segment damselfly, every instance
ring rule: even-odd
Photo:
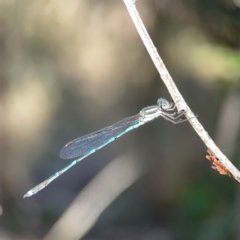
[[[77,163],[88,156],[121,136],[129,131],[134,129],[160,116],[169,121],[175,124],[183,122],[187,120],[184,114],[184,112],[178,113],[175,106],[174,102],[169,103],[165,98],[159,98],[156,105],[148,107],[142,109],[139,114],[126,118],[110,126],[71,141],[65,145],[62,149],[60,153],[60,157],[64,159],[79,158],[73,161],[67,166],[50,177],[38,185],[27,192],[23,197],[29,197],[35,194],[44,188],[55,179],[65,172]]]

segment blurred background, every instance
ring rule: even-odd
[[[0,0],[0,174],[0,239],[32,239],[137,240],[217,240],[240,239],[240,187],[233,180],[214,171],[206,157],[206,147],[188,123],[175,125],[160,118],[131,132],[80,162],[36,195],[23,199],[23,195],[33,187],[71,162],[60,159],[59,153],[64,144],[73,139],[100,129],[137,113],[144,107],[155,105],[159,97],[171,99],[136,31],[122,0],[56,0],[34,1]],[[137,7],[144,23],[164,62],[181,93],[206,130],[236,167],[240,168],[240,53],[240,0],[138,0]]]

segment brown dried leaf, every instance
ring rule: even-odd
[[[216,157],[212,155],[210,151],[207,151],[209,155],[206,155],[206,158],[210,161],[211,161],[213,165],[212,166],[213,169],[217,170],[220,174],[224,175],[228,175],[231,176],[230,172],[229,171]]]

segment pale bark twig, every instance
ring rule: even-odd
[[[196,132],[200,137],[212,155],[216,157],[228,170],[233,178],[240,184],[240,173],[238,170],[220,150],[205,130],[201,124],[191,110],[183,98],[176,86],[168,71],[163,62],[146,29],[139,15],[137,10],[135,1],[131,0],[123,0],[125,4],[135,26],[149,54],[163,81],[165,84],[177,107],[179,112],[181,111],[185,111],[185,115]]]

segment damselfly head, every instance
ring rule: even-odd
[[[163,98],[159,98],[157,102],[158,106],[162,109],[165,110],[169,108],[170,107],[171,107],[170,103],[165,99]]]

